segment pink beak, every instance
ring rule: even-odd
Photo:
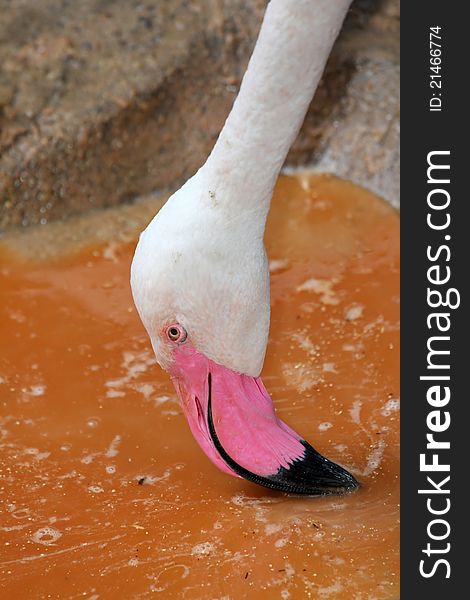
[[[237,373],[210,360],[188,343],[176,348],[174,355],[174,360],[170,373],[193,435],[212,462],[222,470],[234,476],[238,476],[268,488],[295,494],[314,495],[341,494],[356,489],[359,485],[353,476],[343,468],[325,458],[275,415],[272,401],[260,379]]]

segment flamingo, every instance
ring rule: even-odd
[[[271,0],[266,10],[257,42],[232,109],[207,161],[183,186],[170,197],[140,236],[131,267],[131,284],[135,305],[150,338],[157,361],[170,375],[193,435],[210,460],[224,472],[272,489],[294,494],[323,495],[349,492],[358,487],[358,482],[347,470],[322,456],[304,439],[276,416],[272,401],[260,377],[266,351],[270,318],[269,271],[263,236],[274,185],[288,151],[298,132],[348,8],[351,0]]]

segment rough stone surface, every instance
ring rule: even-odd
[[[314,170],[320,172],[330,172],[359,184],[382,196],[398,209],[400,203],[399,174],[400,83],[399,68],[398,12],[395,3],[387,3],[380,14],[376,14],[369,29],[354,37],[340,41],[337,50],[339,55],[350,53],[354,55],[356,68],[330,118],[323,128],[320,144],[312,158]]]
[[[49,222],[89,210],[130,201],[153,190],[168,190],[176,187],[203,163],[215,140],[234,99],[255,40],[266,1],[226,0],[95,0],[0,0],[0,215],[0,228]],[[288,158],[289,165],[309,163],[352,179],[397,203],[398,68],[398,1],[355,1],[301,133]]]

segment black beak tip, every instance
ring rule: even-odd
[[[281,467],[273,478],[289,493],[310,496],[323,496],[349,494],[358,489],[360,485],[356,478],[344,468],[321,455],[307,442],[302,442],[305,449],[304,455],[293,463],[288,469]]]
[[[352,493],[360,487],[360,483],[346,469],[324,457],[305,441],[302,441],[305,448],[304,455],[292,463],[288,469],[281,467],[277,473],[269,479],[277,483],[278,489],[289,493],[314,496],[329,495],[340,495]]]
[[[337,464],[330,461],[329,462],[337,468],[338,472],[338,483],[340,487],[344,489],[346,493],[351,493],[360,488],[361,486],[360,482],[348,471],[344,468]]]

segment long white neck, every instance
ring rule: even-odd
[[[208,159],[199,174],[226,209],[235,218],[248,211],[260,225],[259,231],[262,236],[274,185],[288,151],[298,132],[322,74],[332,46],[340,29],[351,0],[271,0],[267,8],[257,42],[232,110]]]

